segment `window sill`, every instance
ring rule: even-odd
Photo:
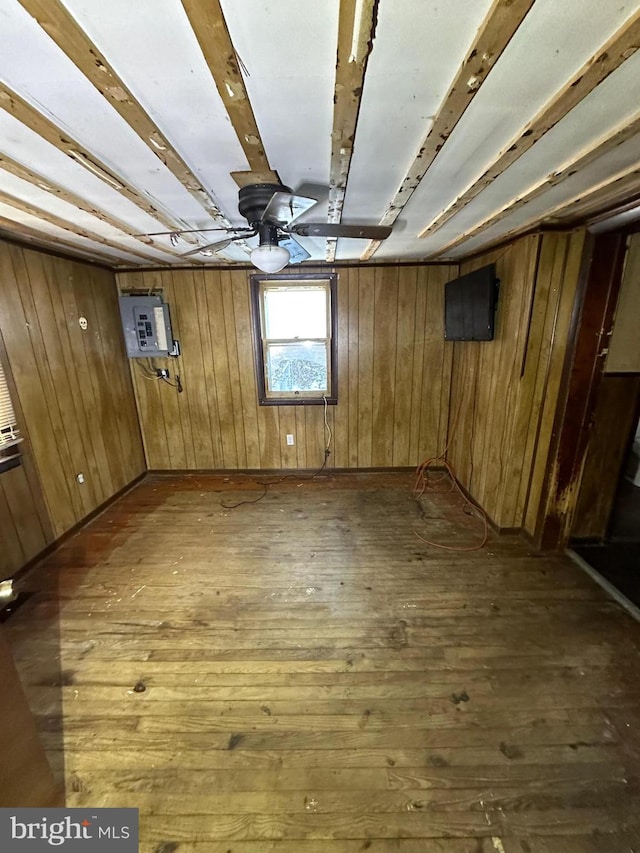
[[[259,405],[264,406],[298,406],[321,405],[325,405],[325,398],[327,405],[337,405],[338,401],[336,397],[315,397],[307,398],[303,397],[297,398],[285,397],[287,398],[259,398]]]
[[[14,468],[21,466],[22,462],[22,453],[16,453],[12,455],[4,457],[0,455],[0,475]]]

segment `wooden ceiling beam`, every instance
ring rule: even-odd
[[[533,4],[534,0],[494,0],[440,106],[412,164],[380,221],[380,225],[393,225],[412,196],[460,119],[479,91],[491,70],[504,51]],[[371,241],[361,256],[362,261],[370,259],[381,245],[381,241]]]
[[[156,244],[153,238],[138,234],[126,223],[112,216],[105,211],[89,203],[85,199],[47,177],[36,172],[0,151],[0,168],[64,201],[121,231],[128,236],[132,237],[146,245],[153,245],[156,250],[169,254],[179,258],[181,254],[173,249]]]
[[[328,223],[337,223],[341,221],[348,178],[354,146],[358,116],[360,108],[368,59],[373,47],[377,22],[378,0],[341,0],[339,14],[337,57],[334,91],[334,105],[331,144],[330,181]],[[326,261],[330,263],[335,260],[337,238],[330,238],[327,242]]]
[[[92,249],[90,250],[59,237],[43,233],[34,228],[0,215],[0,238],[28,243],[39,249],[51,252],[54,248],[72,254],[82,260],[101,264],[113,268],[117,261],[114,257]]]
[[[598,159],[613,150],[621,144],[640,134],[640,115],[628,123],[615,129],[611,134],[578,156],[567,162],[559,169],[548,176],[525,192],[509,202],[496,212],[485,218],[471,229],[466,231],[440,248],[431,257],[439,257],[454,248],[501,221],[547,191],[551,188],[560,184]]]
[[[601,211],[608,206],[616,206],[634,194],[637,196],[640,192],[640,161],[637,164],[608,177],[592,188],[558,204],[548,211],[541,220],[539,215],[493,238],[479,248],[473,250],[474,255],[478,251],[486,252],[494,246],[505,243],[537,227],[565,225],[571,228],[587,219],[590,213]]]
[[[164,225],[170,231],[182,229],[184,225],[157,207],[155,202],[135,188],[76,140],[41,113],[7,85],[0,81],[0,107],[42,138],[89,171],[93,175],[106,183],[142,210]]]
[[[618,174],[594,188],[592,192],[575,197],[560,208],[554,208],[545,218],[545,223],[557,223],[574,222],[587,219],[591,222],[595,217],[598,221],[607,217],[600,215],[608,211],[612,215],[621,210],[622,206],[631,199],[635,198],[635,203],[629,207],[637,207],[640,190],[640,163],[626,171]]]
[[[623,63],[640,48],[640,9],[624,23],[617,31],[556,94],[499,154],[483,174],[420,232],[419,237],[426,237],[441,227],[502,174]]]
[[[231,223],[221,212],[215,200],[123,82],[105,57],[85,33],[60,0],[19,0],[24,9],[33,17],[58,47],[93,85],[163,164],[179,181],[213,219],[221,225],[227,226]]]
[[[182,0],[183,6],[209,69],[212,77],[249,164],[252,172],[276,175],[271,170],[242,75],[238,58],[229,33],[219,0]]]
[[[127,247],[115,245],[112,241],[96,233],[75,225],[70,222],[55,215],[46,210],[31,204],[13,195],[0,190],[0,202],[51,224],[73,234],[106,246],[116,251],[120,251],[146,261],[166,265],[168,262],[157,259],[154,255],[149,255],[141,251]]]

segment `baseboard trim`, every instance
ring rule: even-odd
[[[522,533],[523,529],[519,527],[503,527],[497,524],[485,510],[458,480],[457,483],[466,500],[471,504],[480,508],[485,514],[488,524],[492,531],[500,536],[513,535],[518,535]],[[437,470],[434,466],[433,470]]]
[[[305,477],[321,472],[326,475],[339,474],[373,474],[396,473],[414,474],[417,469],[413,466],[398,466],[394,467],[345,468],[307,469],[294,468],[280,469],[150,469],[146,475],[162,478],[169,478],[173,476],[191,477],[206,476],[223,476],[227,477],[240,476],[258,477],[263,476],[287,476],[294,477],[298,475]],[[518,535],[524,533],[523,528],[515,527],[501,527],[487,514],[487,522],[490,528],[499,536]],[[466,499],[474,505],[479,505],[464,487],[459,484]],[[429,470],[438,471],[448,470],[444,466],[432,465]]]
[[[318,468],[252,469],[248,468],[238,469],[150,469],[146,472],[148,475],[165,477],[176,476],[195,476],[210,475],[230,477],[240,475],[248,476],[301,475],[306,475],[320,471],[325,474],[350,474],[375,473],[379,474],[388,473],[415,473],[415,466],[403,466],[399,467],[342,468],[328,467],[322,469]],[[444,470],[443,467],[433,466],[433,470]]]

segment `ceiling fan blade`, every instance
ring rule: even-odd
[[[338,223],[303,223],[296,225],[291,225],[286,230],[291,233],[301,236],[317,237],[352,238],[358,238],[376,240],[381,240],[386,238],[390,235],[392,230],[391,226],[369,225],[349,225]]]
[[[278,244],[288,250],[290,254],[289,264],[294,264],[299,263],[311,257],[310,253],[296,240],[290,236],[279,239]]]
[[[292,194],[284,192],[275,192],[269,201],[261,217],[262,222],[277,224],[285,226],[317,203],[316,199]]]
[[[222,250],[235,241],[243,239],[248,236],[254,236],[256,232],[252,229],[249,229],[250,233],[248,234],[244,233],[222,240],[200,246],[181,255],[181,257],[189,257],[203,252],[214,253]]]
[[[327,184],[322,184],[311,181],[303,181],[294,188],[294,194],[297,195],[314,198],[320,203],[328,200],[330,192],[330,186]]]

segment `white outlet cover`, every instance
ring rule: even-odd
[[[82,330],[87,330],[88,326],[88,322],[86,317],[82,316],[77,319]]]

